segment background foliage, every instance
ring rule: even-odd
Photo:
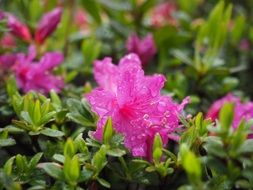
[[[232,104],[225,104],[219,115],[219,121],[214,123],[204,117],[208,109],[215,100],[231,91],[245,100],[253,98],[253,88],[251,88],[253,56],[252,48],[253,40],[253,0],[234,1],[230,0],[222,1],[181,0],[168,2],[175,4],[176,10],[173,14],[173,21],[157,27],[151,25],[153,8],[164,1],[156,0],[60,0],[0,0],[1,11],[13,13],[33,31],[39,19],[45,13],[60,5],[63,9],[62,18],[56,30],[39,49],[38,56],[48,51],[58,50],[64,54],[64,62],[53,72],[64,77],[65,86],[60,94],[51,91],[47,96],[35,92],[23,93],[17,89],[16,82],[11,72],[0,70],[0,146],[0,189],[27,189],[31,190],[48,189],[140,189],[178,189],[182,190],[199,189],[253,189],[253,140],[248,137],[253,121],[242,121],[236,130],[231,130],[234,109]],[[146,73],[163,73],[167,79],[163,94],[169,94],[178,101],[189,95],[192,99],[181,119],[183,129],[179,143],[170,141],[167,147],[163,147],[160,135],[156,136],[153,145],[151,162],[141,158],[133,157],[124,146],[122,135],[115,133],[110,118],[106,123],[102,142],[98,142],[90,133],[96,129],[97,116],[91,110],[83,95],[93,89],[96,85],[93,79],[92,69],[94,60],[110,56],[116,62],[127,53],[126,45],[127,37],[133,33],[143,37],[149,33],[153,35],[157,49],[156,55],[143,67]],[[16,46],[9,48],[0,47],[0,53],[27,52],[29,43],[16,38]],[[81,26],[75,23],[77,10],[82,10],[86,19]],[[0,20],[1,37],[8,31],[5,20]]]

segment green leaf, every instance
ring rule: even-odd
[[[53,159],[61,163],[64,163],[65,159],[65,157],[63,155],[59,154],[54,154],[53,157]]]
[[[88,149],[86,145],[86,143],[82,137],[84,135],[82,133],[80,134],[76,137],[74,141],[75,147],[77,147],[81,153],[83,153],[87,154],[88,153]]]
[[[97,178],[97,181],[103,186],[107,188],[111,188],[111,187],[110,183],[105,180],[101,178]]]
[[[252,153],[253,153],[253,139],[249,139],[247,140],[239,147],[238,152],[239,154]]]
[[[71,181],[77,181],[78,177],[79,179],[80,173],[80,167],[79,160],[77,155],[75,155],[72,159],[70,163],[70,170],[68,171],[68,175]]]
[[[42,167],[43,171],[44,169],[46,173],[52,177],[57,179],[61,179],[63,178],[63,174],[62,170],[58,164],[50,163],[43,163]]]
[[[145,13],[156,4],[156,1],[154,0],[147,0],[139,7],[138,7],[141,13]]]
[[[107,149],[105,145],[102,145],[98,151],[97,151],[92,159],[92,165],[96,167],[97,171],[98,174],[101,170],[102,170],[106,163],[106,155]]]
[[[13,166],[13,161],[14,163],[15,156],[14,156],[9,159],[8,160],[5,164],[4,167],[4,171],[6,175],[11,175]]]
[[[216,157],[225,158],[227,156],[227,152],[225,150],[223,143],[219,137],[211,136],[210,136],[205,139],[205,144],[203,146],[208,153],[208,154],[218,156]]]
[[[100,42],[94,38],[88,38],[90,39],[85,39],[82,44],[82,52],[84,56],[85,62],[85,66],[91,66],[95,59],[97,59],[101,50],[101,46],[102,46],[101,42]]]
[[[62,107],[62,103],[59,97],[55,91],[53,90],[50,91],[50,96],[52,100],[52,102],[55,108],[58,109]]]
[[[61,131],[56,130],[48,128],[44,128],[44,129],[40,131],[40,133],[46,136],[53,137],[60,137],[64,136],[64,133]]]
[[[37,153],[37,154],[33,156],[33,157],[30,161],[29,165],[29,169],[32,171],[36,166],[41,158],[43,154],[44,153]]]
[[[21,114],[21,118],[30,124],[34,124],[33,121],[30,116],[28,112],[26,111],[22,111]]]
[[[131,4],[129,2],[125,1],[121,1],[105,0],[97,0],[103,5],[110,10],[123,11],[131,11],[132,9]]]
[[[23,156],[19,154],[16,156],[16,164],[18,172],[26,172],[27,166],[27,162],[25,156]]]
[[[76,151],[76,148],[74,143],[72,139],[70,138],[68,138],[66,144],[65,142],[64,150],[64,154],[65,158],[67,156],[71,158],[75,155]]]
[[[156,133],[153,144],[153,154],[152,152],[153,159],[155,163],[159,163],[161,158],[162,154],[163,143],[160,135],[158,134],[160,133]]]
[[[92,177],[93,173],[93,171],[88,170],[85,168],[84,167],[80,174],[79,182],[87,181]]]
[[[224,131],[228,131],[230,128],[232,124],[234,114],[233,110],[234,108],[234,104],[230,103],[225,103],[221,110],[219,114],[219,119],[221,126],[224,130]]]
[[[11,138],[6,138],[8,139],[0,139],[0,147],[2,147],[11,146],[16,144],[16,141],[15,140]]]
[[[189,64],[187,65],[192,65],[193,63],[193,61],[183,52],[177,49],[171,51],[172,55],[176,57],[178,59],[184,63]]]
[[[94,126],[94,122],[95,122],[94,116],[91,112],[89,106],[88,106],[86,101],[84,100],[80,101],[72,98],[67,100],[67,105],[70,112],[70,113],[66,114],[68,115],[66,116],[75,122],[80,124],[86,127],[89,126]]]
[[[85,0],[81,1],[82,3],[82,4],[89,14],[93,17],[95,21],[99,24],[101,23],[100,12],[100,7],[98,3],[96,2],[98,1],[90,0]]]
[[[107,155],[113,156],[116,157],[121,157],[126,154],[126,151],[118,148],[113,148],[108,150],[107,151]]]
[[[18,94],[18,91],[16,81],[14,77],[13,76],[8,78],[6,89],[7,87],[7,91],[9,98],[11,98],[16,94]]]
[[[55,119],[53,118],[56,114],[56,112],[55,111],[51,111],[51,112],[46,113],[48,114],[43,115],[40,121],[40,125],[44,125],[49,122]]]
[[[43,119],[44,116],[45,115],[49,112],[50,106],[50,100],[48,99],[42,104],[41,109],[41,115]],[[40,123],[42,123],[41,121]]]
[[[107,121],[104,127],[103,134],[103,141],[105,144],[109,144],[112,138],[114,132],[113,129],[112,124],[112,120],[110,116],[107,120]]]
[[[194,183],[200,181],[201,177],[201,165],[200,161],[196,155],[190,150],[189,149],[186,144],[182,144],[180,147],[180,153],[182,161],[182,164],[188,175],[188,176]]]
[[[238,43],[242,36],[244,29],[245,31],[246,17],[244,15],[240,15],[236,17],[234,23],[233,29],[231,33],[232,37],[232,40],[234,44]]]
[[[39,100],[36,100],[35,103],[33,113],[33,117],[32,118],[33,122],[35,125],[39,124],[39,122],[41,118],[41,105]]]

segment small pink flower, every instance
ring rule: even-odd
[[[62,9],[58,7],[44,15],[40,21],[39,21],[35,34],[35,41],[40,44],[42,44],[47,37],[54,32],[61,19]]]
[[[177,9],[176,5],[174,3],[170,2],[165,2],[155,7],[152,13],[151,24],[155,27],[160,27],[169,24],[173,25],[177,25],[177,22],[174,17],[173,19],[173,14]]]
[[[219,113],[221,109],[225,103],[233,103],[234,105],[234,117],[232,125],[234,129],[236,129],[240,123],[242,119],[245,119],[247,121],[253,118],[253,102],[244,102],[246,103],[241,102],[240,98],[235,96],[231,94],[229,94],[224,97],[220,99],[213,103],[211,107],[209,109],[207,114],[207,118],[209,118],[214,121],[214,120],[218,119],[219,115]]]
[[[30,42],[32,38],[31,37],[30,31],[29,30],[27,26],[16,18],[16,17],[8,13],[3,14],[5,15],[7,19],[7,23],[8,29],[9,27],[11,31],[10,32],[17,37],[18,37],[25,41]]]
[[[94,70],[95,78],[99,86],[90,93],[86,95],[87,99],[90,104],[93,111],[98,114],[99,118],[97,125],[97,129],[93,134],[96,139],[101,140],[103,135],[103,128],[108,117],[111,117],[113,122],[113,128],[119,133],[123,134],[125,138],[124,142],[126,147],[132,152],[133,156],[139,156],[144,157],[150,160],[153,142],[156,132],[160,135],[165,147],[170,137],[173,138],[175,130],[179,127],[179,121],[178,116],[182,111],[184,106],[188,103],[188,99],[184,100],[181,106],[174,102],[169,96],[161,95],[160,92],[166,80],[164,76],[159,74],[156,74],[152,76],[145,76],[141,66],[141,62],[136,54],[129,54],[121,59],[118,66],[113,64],[111,58],[106,58],[101,61],[95,61]]]
[[[152,34],[148,34],[146,37],[141,40],[136,34],[133,34],[129,36],[129,37],[126,44],[126,47],[129,53],[134,53],[138,55],[144,65],[146,64],[153,58],[157,51],[156,47]]]
[[[44,94],[48,93],[52,89],[58,92],[60,91],[64,84],[62,78],[54,76],[51,72],[53,68],[62,63],[63,59],[63,55],[61,53],[55,52],[46,53],[39,61],[35,61],[36,54],[35,47],[31,46],[29,49],[28,55],[22,54],[18,54],[17,58],[16,59],[16,63],[13,69],[17,80],[18,86],[25,92],[27,92],[31,90],[37,91]]]

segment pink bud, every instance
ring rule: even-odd
[[[173,14],[177,9],[176,5],[174,3],[170,2],[166,2],[156,6],[153,11],[151,17],[151,22],[152,26],[157,27],[159,27],[158,28],[168,24],[175,25],[176,27],[177,23],[177,22],[174,17],[173,19]]]
[[[44,15],[43,16],[41,20],[39,21],[35,34],[35,41],[40,44],[42,44],[47,37],[51,34],[53,33],[57,26],[60,21],[62,12],[62,9],[60,8],[55,8],[55,9],[51,11]]]
[[[7,18],[7,25],[9,29],[10,29],[12,34],[22,39],[23,40],[28,42],[31,41],[31,35],[27,26],[16,18],[16,17],[8,13],[5,13],[5,15]]]

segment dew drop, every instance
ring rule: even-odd
[[[145,120],[149,119],[149,115],[148,114],[144,114],[143,119]]]
[[[170,112],[169,111],[165,111],[164,116],[166,117],[170,117]]]
[[[159,102],[157,106],[158,111],[165,111],[166,107],[166,103],[164,102]]]

